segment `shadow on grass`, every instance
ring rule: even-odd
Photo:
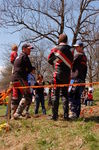
[[[92,122],[99,123],[99,116],[90,116],[92,117],[88,117],[84,119],[85,122],[94,121]]]

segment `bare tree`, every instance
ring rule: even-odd
[[[24,0],[2,0],[1,10],[2,14],[2,19],[6,26],[15,26],[17,27],[17,31],[22,31],[20,30],[28,31],[25,37],[25,40],[28,40],[36,42],[44,38],[54,43],[55,44],[57,44],[57,41],[59,34],[63,33],[66,29],[70,29],[72,32],[73,37],[72,44],[74,44],[78,39],[87,35],[88,35],[89,31],[88,32],[87,28],[89,24],[94,24],[97,22],[93,22],[92,18],[93,16],[97,17],[99,13],[99,8],[95,6],[97,2],[98,5],[98,0],[74,0],[76,1],[70,0],[69,2],[65,0],[48,0],[50,1],[42,0],[28,0],[30,1]]]
[[[36,46],[40,45],[40,41],[44,42],[42,43],[55,44],[56,46],[58,39],[59,35],[64,32],[70,31],[72,38],[73,36],[72,45],[79,39],[87,43],[85,44],[87,45],[91,45],[91,48],[98,40],[99,42],[99,38],[94,38],[91,35],[93,28],[93,26],[96,27],[98,23],[97,22],[99,12],[99,8],[98,7],[99,1],[97,0],[74,0],[76,1],[71,0],[67,1],[61,0],[28,0],[2,0],[0,10],[2,14],[1,19],[4,26],[16,27],[15,33],[16,32],[22,32],[22,38],[21,42],[27,41],[32,42],[34,42]],[[46,55],[42,55],[45,57],[41,57],[43,52],[40,47],[41,52],[39,54],[38,52],[34,55],[38,55],[33,59],[35,59],[37,67],[40,70],[44,69],[44,63],[47,64],[44,60]],[[90,58],[94,56],[90,56],[89,54],[88,58]],[[46,50],[46,46],[44,46],[45,51]],[[90,63],[89,67],[91,65],[91,61]]]
[[[99,81],[99,42],[95,41],[95,42],[92,43],[94,44],[90,43],[89,44],[87,47],[87,51],[88,65],[88,79],[90,82],[95,81]],[[99,38],[99,33],[94,33],[94,37],[95,37]]]
[[[2,71],[1,70],[0,83],[0,88],[3,89],[9,88],[8,87],[11,80],[12,68],[10,61],[9,57],[10,59],[10,53],[8,50],[7,54],[5,51],[3,57],[4,62],[3,60],[4,65]]]
[[[80,40],[82,39],[85,43],[86,39],[86,37],[88,42],[88,40],[90,41],[89,37],[88,39],[88,35],[91,31],[87,30],[88,28],[89,23],[90,25],[93,24],[95,25],[96,21],[95,23],[95,20],[91,19],[95,16],[97,19],[98,17],[99,11],[99,7],[96,7],[95,4],[99,4],[99,2],[96,0],[78,0],[80,1],[76,0],[78,1],[74,0],[76,1],[72,1],[72,6],[70,5],[71,10],[68,16],[67,14],[66,17],[67,23],[66,21],[65,26],[71,30],[73,34],[73,36],[72,45],[76,43],[76,41],[80,39]],[[85,36],[87,35],[87,37]]]
[[[47,55],[44,45],[44,43],[39,43],[41,44],[36,46],[35,44],[35,50],[33,50],[30,56],[30,59],[32,63],[32,65],[36,67],[36,74],[41,73],[45,78],[45,80],[47,80],[52,77],[52,74],[53,68],[50,67],[47,61]]]
[[[44,0],[38,1],[40,0],[28,0],[30,1],[24,0],[13,0],[15,1],[9,0],[3,0],[1,7],[2,17],[3,22],[8,26],[15,26],[17,27],[17,31],[23,30],[26,31],[26,30],[30,32],[30,35],[27,35],[28,33],[26,35],[24,39],[22,40],[28,40],[36,42],[40,40],[45,38],[54,43],[55,44],[57,44],[56,40],[57,41],[59,34],[63,33],[64,29],[64,0],[57,1],[51,0],[48,1]]]

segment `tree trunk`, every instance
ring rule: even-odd
[[[64,31],[64,0],[61,0],[61,11],[60,9],[61,13],[61,20],[60,33],[61,35]]]

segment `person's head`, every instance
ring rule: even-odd
[[[76,51],[80,53],[83,53],[83,50],[84,46],[82,42],[78,42],[80,43],[76,43],[76,44],[72,46],[75,47]]]
[[[11,49],[13,50],[11,51],[16,51],[17,53],[18,49],[18,46],[15,44],[13,44]]]
[[[88,92],[88,88],[84,88],[86,89],[83,91]]]
[[[59,35],[58,44],[63,43],[67,43],[68,39],[67,35],[65,34],[61,34]]]
[[[92,90],[89,90],[89,93],[92,93]]]
[[[29,44],[23,44],[22,47],[22,52],[27,53],[25,54],[30,55],[31,49],[34,49],[32,48],[34,47]]]
[[[34,67],[32,67],[32,69],[31,73],[34,74],[35,74],[36,68]]]
[[[42,82],[43,80],[43,75],[39,74],[38,73],[37,80],[37,81]]]

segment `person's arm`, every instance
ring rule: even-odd
[[[71,76],[72,78],[76,78],[79,74],[79,69],[81,68],[80,63],[81,60],[80,59],[79,55],[76,55],[74,59],[73,66],[72,67]]]
[[[28,80],[28,85],[31,86],[31,77],[29,73],[27,78]]]
[[[24,58],[24,60],[23,60],[26,66],[26,70],[29,74],[32,70],[32,65],[28,56],[25,55]]]
[[[56,58],[56,57],[54,53],[54,49],[52,49],[50,54],[48,56],[48,63],[52,65],[53,65]]]
[[[76,68],[75,72],[71,72],[71,78],[76,78],[78,75],[78,70]]]

